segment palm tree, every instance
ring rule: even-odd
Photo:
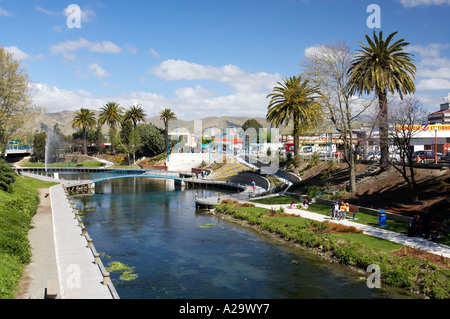
[[[175,114],[171,109],[167,108],[166,108],[160,111],[160,120],[162,120],[165,126],[165,150],[167,153],[168,149],[168,143],[169,139],[168,135],[169,129],[169,122],[176,119],[176,115]]]
[[[388,124],[387,112],[388,107],[387,94],[397,92],[402,100],[404,94],[410,94],[415,92],[415,87],[414,82],[416,69],[411,56],[413,55],[402,50],[403,48],[410,44],[401,39],[391,44],[393,38],[398,32],[391,33],[384,41],[382,31],[380,31],[378,37],[374,30],[373,37],[373,42],[367,34],[365,37],[368,43],[368,46],[360,42],[361,49],[354,59],[348,72],[350,77],[349,82],[349,87],[352,94],[356,93],[360,95],[364,93],[369,94],[374,91],[378,99],[379,105],[379,120],[380,142],[381,155],[380,164],[383,169],[387,169],[389,161]]]
[[[84,141],[83,152],[85,155],[87,152],[86,133],[86,129],[95,127],[96,123],[95,114],[94,112],[89,110],[90,109],[81,108],[80,111],[75,111],[74,116],[72,123],[72,128],[77,128],[81,127],[83,132],[83,137]]]
[[[310,85],[308,79],[303,80],[301,75],[283,79],[284,83],[277,82],[278,86],[274,87],[273,92],[266,97],[271,98],[266,117],[268,121],[275,126],[284,125],[288,125],[291,119],[293,120],[294,151],[295,165],[298,166],[300,161],[299,152],[299,135],[301,130],[309,127],[318,121],[320,110],[315,100],[320,94],[319,90],[316,86]]]
[[[127,111],[126,110],[124,117],[124,121],[132,121],[133,125],[133,127],[135,130],[137,125],[140,121],[145,122],[145,119],[146,115],[144,111],[141,106],[132,105]]]
[[[110,134],[111,150],[114,155],[115,152],[114,142],[115,128],[116,125],[122,122],[123,112],[123,108],[119,106],[119,104],[115,102],[109,102],[101,108],[98,120],[98,124],[102,125],[106,123],[110,126]]]

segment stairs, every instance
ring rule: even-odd
[[[240,163],[227,163],[211,174],[209,178],[214,180],[217,179],[223,179],[228,177],[233,176],[244,170],[248,170],[248,167],[247,167]]]
[[[356,184],[357,183],[368,177],[377,175],[380,173],[381,169],[379,162],[377,162],[379,161],[375,162],[367,168],[362,172],[356,175],[355,180]],[[346,188],[347,191],[350,191],[350,188],[349,181],[344,182],[341,186]]]

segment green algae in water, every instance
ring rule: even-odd
[[[130,281],[135,279],[139,276],[137,274],[133,274],[134,269],[135,267],[126,266],[126,265],[120,262],[115,261],[108,263],[108,267],[105,269],[109,272],[120,272],[121,274],[119,278],[119,280],[124,281]]]
[[[223,229],[224,229],[223,227],[216,225],[218,224],[212,223],[204,223],[204,224],[200,226],[200,228],[204,228],[205,229],[213,227],[217,227]]]

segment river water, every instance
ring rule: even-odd
[[[111,272],[111,278],[121,299],[276,299],[355,298],[362,299],[411,298],[404,292],[387,287],[369,289],[365,280],[346,267],[321,260],[311,253],[283,245],[267,237],[232,223],[225,222],[212,215],[201,214],[195,211],[194,198],[196,192],[201,196],[213,195],[218,190],[192,189],[175,189],[173,182],[142,178],[125,178],[97,183],[95,195],[75,197],[74,201],[84,215],[83,220],[98,252],[101,253],[103,263],[107,266],[112,262],[119,262],[131,268],[136,278],[129,280],[122,280],[119,272]]]

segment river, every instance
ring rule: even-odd
[[[368,289],[366,280],[346,267],[325,261],[308,252],[288,246],[258,233],[224,221],[212,215],[202,214],[195,211],[194,198],[197,192],[200,197],[213,194],[218,190],[192,189],[175,189],[173,182],[142,178],[126,178],[97,183],[95,195],[75,197],[74,201],[83,214],[83,221],[106,267],[112,262],[119,262],[131,268],[131,273],[137,277],[122,281],[120,272],[111,272],[111,278],[121,299],[309,299],[337,298],[356,299],[390,299],[411,298],[405,291],[385,287]]]

